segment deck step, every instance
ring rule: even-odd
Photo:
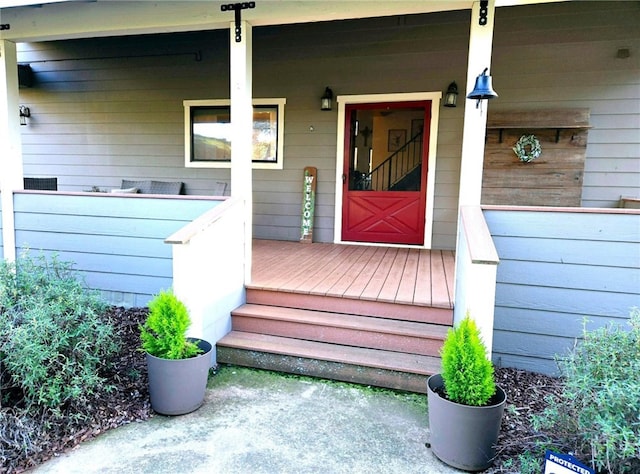
[[[252,304],[246,304],[232,312],[232,330],[237,331],[248,332],[338,344],[437,357],[447,332],[447,326],[349,314]]]
[[[337,313],[402,320],[406,321],[423,322],[451,326],[453,321],[453,310],[448,307],[437,307],[422,305],[399,304],[374,300],[346,298],[327,295],[320,295],[304,293],[272,290],[247,286],[247,303],[254,304],[323,311]]]
[[[217,358],[218,362],[266,369],[378,386],[422,393],[426,393],[426,380],[429,375],[440,370],[440,359],[436,357],[349,346],[238,331],[234,330],[217,342]]]

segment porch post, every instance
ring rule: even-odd
[[[241,24],[242,32],[241,41],[236,43],[235,22],[230,23],[230,79],[231,88],[230,92],[232,132],[231,147],[231,196],[244,201],[245,275],[245,284],[251,282],[252,248],[252,135],[253,121],[252,96],[252,26],[242,20]]]
[[[495,265],[467,265],[464,261],[464,256],[468,254],[467,243],[461,236],[464,229],[459,228],[463,225],[462,212],[463,206],[480,206],[481,198],[488,101],[484,100],[476,109],[476,100],[466,99],[466,95],[473,90],[476,78],[487,67],[491,73],[491,60],[495,11],[495,0],[488,0],[486,24],[480,26],[480,1],[474,1],[472,5],[465,100],[464,122],[461,161],[458,216],[458,233],[456,249],[454,324],[458,324],[466,316],[468,309],[470,317],[474,319],[480,330],[489,354],[491,354],[495,303],[491,289],[495,290]],[[480,293],[474,290],[475,267],[486,269],[493,272],[493,281],[486,281],[484,287],[487,291]],[[483,278],[491,279],[490,274],[484,274]]]
[[[4,255],[4,259],[14,262],[16,255],[13,191],[23,188],[22,178],[23,174],[22,147],[19,120],[19,91],[17,67],[17,55],[16,44],[7,40],[0,40],[0,170],[0,201],[2,213],[2,231]]]
[[[464,121],[462,147],[459,196],[459,206],[468,205],[479,205],[481,201],[482,179],[487,117],[488,101],[482,101],[480,108],[476,108],[476,100],[465,99]],[[487,67],[491,73],[491,61],[495,8],[495,0],[488,0],[488,15],[486,25],[479,25],[480,1],[474,1],[472,8],[468,58],[468,65],[465,96],[473,90],[476,78]]]

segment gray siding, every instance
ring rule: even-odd
[[[491,102],[489,114],[494,110],[516,110],[542,108],[566,108],[585,107],[590,109],[592,127],[589,131],[582,198],[582,207],[618,207],[620,196],[640,196],[640,54],[640,8],[638,2],[587,2],[577,1],[544,6],[530,6],[501,8],[497,11],[494,41],[493,70],[494,86],[500,98]],[[631,56],[625,59],[615,58],[618,48],[629,48]]]
[[[21,90],[21,101],[32,108],[30,125],[23,128],[25,175],[58,175],[60,190],[79,191],[93,186],[118,187],[122,178],[185,181],[187,194],[211,194],[215,181],[229,181],[229,170],[188,169],[183,166],[183,100],[229,97],[228,30],[193,33],[23,44],[19,45],[19,62],[31,64],[35,72],[35,87]],[[255,97],[286,97],[284,170],[254,170],[254,235],[259,238],[297,240],[299,236],[302,173],[305,166],[318,167],[315,238],[320,241],[333,240],[337,113],[319,111],[319,98],[327,85],[340,95],[444,90],[455,79],[463,92],[467,60],[469,11],[424,15],[254,28],[253,92]],[[488,107],[515,108],[578,106],[591,108],[593,126],[589,136],[583,205],[613,207],[621,195],[637,195],[640,178],[640,105],[638,51],[639,10],[636,2],[570,2],[557,4],[502,8],[497,11],[492,76],[500,97]],[[454,249],[464,102],[462,93],[457,108],[442,108],[440,114],[434,206],[433,247]],[[617,47],[630,46],[633,55],[627,60],[614,60]]]
[[[23,127],[25,170],[26,175],[58,175],[60,190],[79,191],[96,186],[117,188],[122,178],[185,181],[187,194],[211,194],[215,180],[229,180],[229,170],[187,169],[183,167],[183,99],[228,98],[228,31],[216,31],[147,37],[83,40],[20,45],[19,61],[30,63],[35,72],[35,87],[21,90],[21,100],[31,107],[33,118],[28,127]],[[468,12],[423,16],[309,24],[254,29],[254,97],[286,97],[284,170],[254,170],[254,234],[259,238],[297,240],[299,236],[303,167],[316,165],[318,172],[314,237],[321,242],[333,240],[337,112],[320,112],[319,99],[328,84],[336,94],[386,93],[443,90],[452,79],[465,75],[468,37]],[[434,246],[453,249],[454,243],[463,112],[462,108],[442,110],[436,175]],[[200,62],[192,53],[201,52]]]
[[[582,333],[584,320],[588,329],[628,319],[631,307],[640,306],[640,212],[623,214],[588,212],[553,212],[520,210],[485,210],[485,216],[500,258],[497,275],[494,335],[494,361],[500,364],[549,373],[557,371],[553,356],[565,353]]]
[[[164,242],[166,238],[192,220],[221,202],[209,199],[160,199],[136,197],[23,194],[15,194],[16,244],[19,249],[28,248],[32,252],[41,252],[45,255],[57,254],[61,260],[73,262],[75,267],[84,277],[88,287],[99,291],[112,304],[131,306],[145,306],[152,295],[172,286],[172,247]]]

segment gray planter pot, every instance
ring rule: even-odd
[[[177,360],[162,359],[151,355],[147,353],[147,362],[150,398],[153,410],[163,415],[179,415],[188,413],[197,410],[203,403],[206,389],[208,374],[211,364],[211,357],[212,345],[206,341],[193,339],[204,352],[193,358]]]
[[[468,471],[481,471],[486,469],[491,465],[496,454],[495,447],[499,432],[506,399],[506,395],[503,389],[497,386],[497,392],[491,401],[491,405],[479,407],[458,404],[441,397],[436,391],[444,386],[440,373],[429,377],[427,384],[428,406],[431,448],[436,457],[447,464],[456,468]]]

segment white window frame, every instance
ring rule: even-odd
[[[190,168],[231,168],[231,162],[199,161],[192,161],[191,157],[192,153],[191,146],[191,107],[200,107],[204,106],[215,107],[225,106],[230,107],[230,99],[204,99],[200,100],[183,100],[184,113],[185,158],[185,167]],[[255,98],[251,103],[255,106],[265,105],[270,106],[277,106],[278,111],[277,134],[277,153],[275,162],[252,162],[253,169],[283,169],[284,155],[284,111],[286,102],[286,98]]]

